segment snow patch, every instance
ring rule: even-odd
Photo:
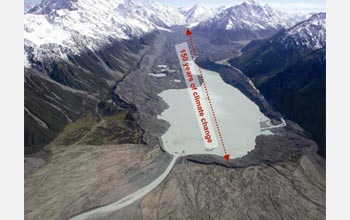
[[[156,74],[152,73],[147,74],[154,77],[164,77],[167,75],[163,73],[158,73]]]

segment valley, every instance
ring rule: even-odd
[[[220,148],[206,152],[200,140],[190,141],[200,136],[197,125],[191,116],[186,117],[185,112],[194,111],[188,98],[186,87],[176,55],[174,45],[186,41],[186,24],[179,20],[175,24],[168,21],[169,26],[157,20],[161,28],[156,28],[139,37],[127,39],[112,40],[101,47],[93,47],[80,54],[52,59],[48,56],[42,60],[35,55],[54,54],[53,49],[46,51],[41,46],[38,53],[33,53],[25,70],[27,141],[25,145],[27,165],[25,176],[25,220],[91,219],[257,219],[261,220],[274,219],[325,219],[325,160],[317,154],[318,146],[303,128],[286,116],[285,111],[277,112],[265,90],[246,69],[232,59],[241,59],[249,40],[235,39],[229,42],[213,42],[211,34],[207,36],[193,28],[193,39],[199,54],[198,60],[203,68],[223,132],[224,137],[230,149],[231,160],[226,161]],[[127,10],[127,6],[117,8],[127,16],[140,11]],[[62,45],[58,47],[64,54],[66,45]]]
[[[143,157],[138,159],[145,162],[140,162],[128,164],[130,160],[123,160],[108,168],[105,173],[89,173],[83,174],[79,168],[73,172],[68,180],[74,185],[75,180],[74,176],[80,179],[95,176],[99,179],[104,178],[110,179],[101,195],[95,193],[95,189],[86,187],[85,193],[90,203],[83,202],[84,206],[77,207],[81,200],[77,200],[72,207],[76,207],[74,209],[66,207],[63,215],[75,219],[98,219],[119,218],[121,212],[128,218],[138,219],[142,217],[132,216],[127,216],[131,213],[143,212],[142,208],[136,212],[128,210],[133,210],[136,204],[143,204],[147,204],[147,198],[157,192],[158,188],[171,179],[176,178],[175,181],[181,180],[177,173],[180,165],[184,163],[188,166],[203,169],[201,172],[211,172],[208,170],[215,169],[217,173],[222,169],[230,173],[230,169],[238,169],[249,170],[253,168],[265,170],[268,166],[291,166],[294,168],[286,169],[282,169],[281,176],[273,176],[268,177],[264,174],[265,178],[269,178],[269,181],[282,181],[281,178],[293,169],[300,169],[297,161],[301,159],[309,161],[313,168],[309,170],[312,167],[304,167],[301,169],[307,169],[312,178],[321,174],[318,178],[322,179],[322,167],[324,166],[314,153],[317,148],[314,142],[304,137],[302,129],[293,123],[288,121],[285,127],[270,128],[275,135],[260,135],[253,139],[254,147],[247,155],[229,161],[225,161],[222,156],[218,156],[205,154],[201,155],[189,155],[178,158],[164,152],[160,149],[167,149],[166,142],[160,142],[164,133],[172,131],[171,125],[166,121],[159,119],[159,115],[166,109],[168,104],[158,96],[159,92],[165,91],[181,91],[185,86],[182,79],[180,84],[173,80],[180,79],[182,75],[175,62],[172,67],[170,59],[176,54],[168,53],[167,42],[177,42],[173,39],[181,38],[181,34],[164,32],[160,32],[155,41],[155,45],[151,46],[146,54],[140,60],[138,68],[128,74],[120,81],[116,84],[115,91],[126,106],[134,105],[139,115],[136,121],[143,131],[142,139],[148,145],[129,145],[130,150],[136,153],[125,153],[128,155],[135,155],[150,154],[150,161]],[[109,146],[105,139],[101,142],[96,141],[100,135],[96,132],[99,127],[104,127],[103,124],[97,124],[95,130],[95,134],[86,135],[83,141],[79,141],[79,145],[69,144],[65,147],[71,150],[72,159],[67,158],[63,161],[59,161],[53,166],[57,166],[67,160],[71,161],[73,167],[78,166],[73,163],[78,163],[82,168],[96,160],[101,160],[102,152],[108,152],[107,157],[111,152],[111,148],[118,152],[120,147],[124,148],[123,145],[113,145]],[[164,63],[168,63],[170,71],[172,69],[178,70],[175,72],[168,73],[163,77],[157,77],[155,80],[153,76],[148,75],[148,72],[155,72],[159,69],[158,65],[164,65]],[[48,164],[39,169],[34,176],[29,175],[27,180],[38,181],[38,173],[47,171],[53,179],[59,176],[47,168],[53,160],[51,159]],[[109,169],[117,170],[120,169],[132,176],[136,175],[129,184],[122,179],[116,178],[116,174]],[[92,160],[86,161],[85,156],[79,156],[79,151],[91,154],[95,151],[91,149],[96,149],[96,153],[100,157],[92,157]],[[44,184],[36,190],[42,190],[52,184],[50,181],[45,179]],[[59,192],[64,189],[53,184],[50,189]],[[64,194],[54,196],[59,201],[68,197]],[[33,198],[32,196],[28,196],[26,204],[32,204]],[[270,200],[272,204],[278,202],[285,197]],[[298,193],[294,186],[290,185],[291,188],[290,193]],[[125,135],[112,132],[116,139]],[[255,124],[260,132],[259,115]],[[312,203],[308,200],[304,200],[305,205],[312,207]],[[302,173],[299,180],[304,182],[303,178],[310,178]],[[250,88],[248,91],[255,91],[249,83],[244,84]],[[107,199],[98,199],[96,204],[93,195]],[[38,198],[34,201],[46,200],[44,195]],[[213,188],[217,189],[225,187],[222,183]],[[233,148],[232,153],[233,157],[237,153],[237,149]],[[121,168],[134,164],[132,169]],[[82,191],[78,191],[73,194],[77,196],[81,195]],[[323,213],[321,208],[315,218]],[[141,84],[132,83],[136,80],[140,80]],[[90,136],[94,142],[85,140]],[[322,205],[322,196],[317,200]],[[230,74],[241,74],[233,70]],[[81,184],[89,186],[87,182],[82,181]],[[125,158],[121,155],[115,155],[114,157]],[[236,179],[235,184],[244,180]],[[164,62],[166,57],[170,57],[168,62]],[[187,172],[191,172],[192,168],[186,168]],[[38,218],[38,215],[33,215],[34,220]],[[314,193],[320,192],[318,187]],[[109,116],[106,120],[112,120]],[[247,141],[243,137],[242,142]],[[275,172],[272,168],[269,172]],[[60,173],[65,174],[64,169]],[[51,205],[45,202],[45,206]],[[85,212],[83,211],[91,209],[91,211]],[[187,213],[196,216],[192,212]],[[227,219],[223,215],[221,219]],[[171,169],[170,164],[175,166]],[[31,181],[26,183],[32,185]],[[162,178],[164,181],[157,181]],[[151,193],[146,193],[152,189]],[[37,202],[32,205],[37,206]],[[247,208],[251,206],[247,203]],[[52,146],[57,145],[53,142]],[[62,212],[58,211],[56,215]],[[153,216],[152,219],[158,219]],[[309,194],[304,197],[308,198]],[[93,209],[100,206],[101,208]],[[102,123],[97,121],[94,123]],[[140,149],[144,150],[140,153]],[[148,178],[146,182],[144,178]],[[165,199],[168,197],[160,197]],[[206,215],[204,211],[202,215]],[[174,218],[179,218],[180,215]],[[165,53],[169,55],[164,56]],[[109,144],[117,142],[114,141]],[[296,158],[292,160],[289,158]],[[228,131],[233,129],[229,128]]]

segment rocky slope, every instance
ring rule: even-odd
[[[89,50],[79,55],[68,55],[68,60],[58,57],[54,59],[47,57],[40,61],[31,61],[32,68],[25,68],[25,106],[26,112],[25,123],[26,131],[25,146],[31,152],[36,149],[40,148],[51,141],[67,124],[77,119],[83,114],[87,112],[95,112],[95,107],[100,100],[105,101],[113,98],[109,92],[114,85],[115,81],[119,80],[133,68],[137,65],[137,61],[147,49],[150,40],[149,36],[144,37],[133,41],[116,41],[107,47],[100,48],[99,50]]]
[[[127,144],[123,145],[86,145],[83,143],[76,143],[76,144],[64,146],[57,145],[50,148],[53,156],[46,165],[41,167],[34,173],[25,176],[24,212],[25,212],[24,218],[28,220],[49,219],[55,220],[64,219],[95,207],[107,204],[114,201],[122,198],[144,186],[160,175],[164,170],[171,158],[167,155],[160,151],[160,148],[152,148],[151,146]]]
[[[240,169],[232,169],[209,165],[200,165],[184,161],[178,163],[170,177],[156,190],[144,198],[140,203],[140,208],[142,219],[160,219],[164,218],[191,219],[268,219],[324,219],[325,211],[325,199],[324,195],[325,189],[323,178],[313,166],[307,157],[296,157],[281,163],[271,165],[267,164]]]
[[[90,217],[89,220],[130,219],[217,219],[223,220],[234,219],[240,220],[253,219],[265,220],[272,219],[280,220],[284,219],[299,220],[303,219],[314,220],[325,219],[325,185],[324,178],[315,167],[307,156],[295,156],[286,161],[275,164],[264,164],[243,168],[235,169],[214,165],[206,165],[190,162],[185,159],[180,160],[166,180],[156,189],[140,200],[124,209],[101,216]]]
[[[253,80],[256,86],[273,106],[282,113],[292,120],[297,122],[310,133],[320,146],[320,154],[325,157],[325,98],[326,62],[325,58],[326,48],[326,13],[313,14],[308,20],[299,23],[291,28],[281,31],[272,37],[267,39],[253,41],[241,50],[242,55],[230,61],[232,65],[237,67]]]
[[[24,25],[25,71],[25,153],[35,153],[55,138],[67,124],[75,120],[85,113],[95,111],[96,104],[100,101],[105,101],[112,98],[110,92],[116,81],[120,80],[135,67],[154,37],[154,33],[158,29],[168,28],[173,25],[185,23],[184,16],[175,10],[156,3],[145,3],[117,0],[110,1],[72,0],[62,0],[58,1],[44,0],[25,14]]]

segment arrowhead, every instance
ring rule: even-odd
[[[186,31],[186,36],[188,36],[192,34],[192,33],[188,27]]]
[[[223,156],[225,157],[224,158],[227,160],[229,160],[229,156],[231,155],[227,154]]]

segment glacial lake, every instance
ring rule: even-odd
[[[259,107],[237,89],[232,86],[225,83],[217,72],[207,70],[203,70],[204,76],[211,99],[227,151],[230,155],[230,159],[239,158],[255,148],[255,139],[258,135],[265,134],[272,134],[269,130],[261,131],[260,126],[260,122],[269,120],[264,114],[260,112]],[[199,129],[195,116],[195,110],[191,102],[187,89],[173,89],[164,91],[159,94],[169,106],[158,118],[168,121],[171,125],[169,129],[163,134],[161,138],[163,142],[164,149],[171,154],[179,156],[193,154],[213,154],[223,156],[224,152],[220,144],[212,151],[207,151],[204,146],[204,140]],[[204,97],[202,101],[208,101]],[[218,135],[216,134],[218,140]]]

